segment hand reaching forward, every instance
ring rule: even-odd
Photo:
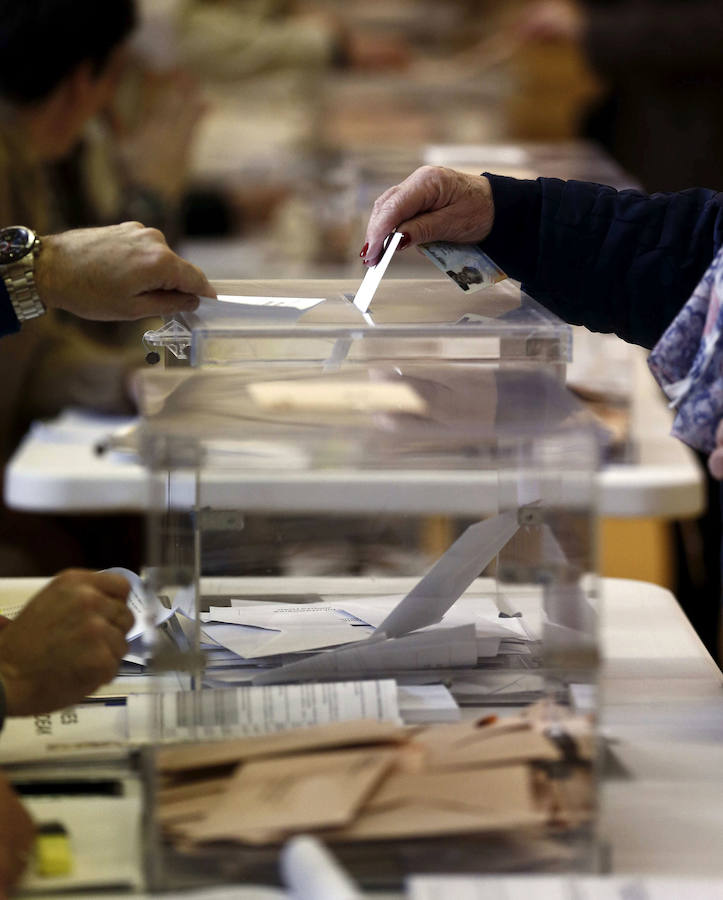
[[[404,233],[409,239],[402,241],[401,248],[422,242],[443,240],[461,243],[475,243],[483,240],[490,233],[494,217],[494,204],[489,180],[482,176],[472,176],[443,167],[424,166],[414,172],[400,184],[389,188],[375,202],[367,228],[365,244],[361,254],[366,265],[374,265],[381,255],[383,242],[387,235],[395,229]]]
[[[30,853],[34,835],[34,828],[31,818],[4,776],[0,774],[0,900],[5,900],[25,868]]]
[[[35,278],[39,296],[49,306],[67,310],[82,318],[98,320],[132,320],[197,308],[199,295],[215,296],[215,292],[198,268],[175,254],[168,246],[161,232],[144,226],[137,222],[126,222],[118,225],[74,230],[42,238],[42,248],[35,264]]]
[[[13,622],[0,621],[0,674],[5,690],[7,715],[32,715],[57,710],[80,701],[99,686],[112,680],[127,649],[125,635],[133,624],[133,616],[126,604],[129,586],[125,578],[115,573],[97,573],[85,570],[67,570],[57,576],[29,602]]]

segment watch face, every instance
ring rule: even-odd
[[[35,239],[33,232],[29,229],[22,226],[11,226],[0,229],[0,265],[12,263],[26,256],[31,249]]]

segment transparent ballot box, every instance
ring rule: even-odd
[[[232,299],[217,301],[205,297],[196,311],[175,316],[159,329],[147,332],[144,339],[151,361],[163,357],[169,365],[213,366],[287,362],[330,371],[361,363],[392,361],[399,359],[441,359],[466,363],[472,361],[541,365],[553,372],[563,372],[571,351],[571,329],[508,279],[476,292],[466,294],[443,276],[429,279],[386,279],[380,284],[368,314],[362,314],[352,303],[358,283],[351,279],[229,281],[215,283],[219,296]]]
[[[152,882],[160,887],[195,877],[273,879],[279,846],[298,830],[321,834],[365,884],[398,884],[406,872],[439,869],[590,868],[594,842],[594,704],[597,663],[594,486],[599,434],[573,396],[548,374],[520,369],[404,363],[312,375],[307,369],[263,370],[244,368],[143,370],[136,385],[144,414],[139,445],[150,483],[149,545],[144,578],[149,596],[160,599],[164,613],[148,629],[149,663],[164,686],[177,674],[179,688],[152,697],[148,724],[156,748],[149,758]],[[439,806],[414,811],[429,793]],[[470,791],[482,805],[467,810]]]

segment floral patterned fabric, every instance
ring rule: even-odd
[[[670,405],[676,412],[671,433],[696,449],[709,453],[716,447],[715,434],[719,422],[723,417],[723,247],[717,254],[690,298],[653,349],[648,361],[651,371],[671,401]]]

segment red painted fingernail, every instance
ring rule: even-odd
[[[365,256],[369,246],[369,242],[366,242],[363,247],[359,255],[363,258]]]
[[[408,234],[404,233],[402,239],[399,244],[397,249],[402,250],[409,246],[411,242],[411,238]]]

